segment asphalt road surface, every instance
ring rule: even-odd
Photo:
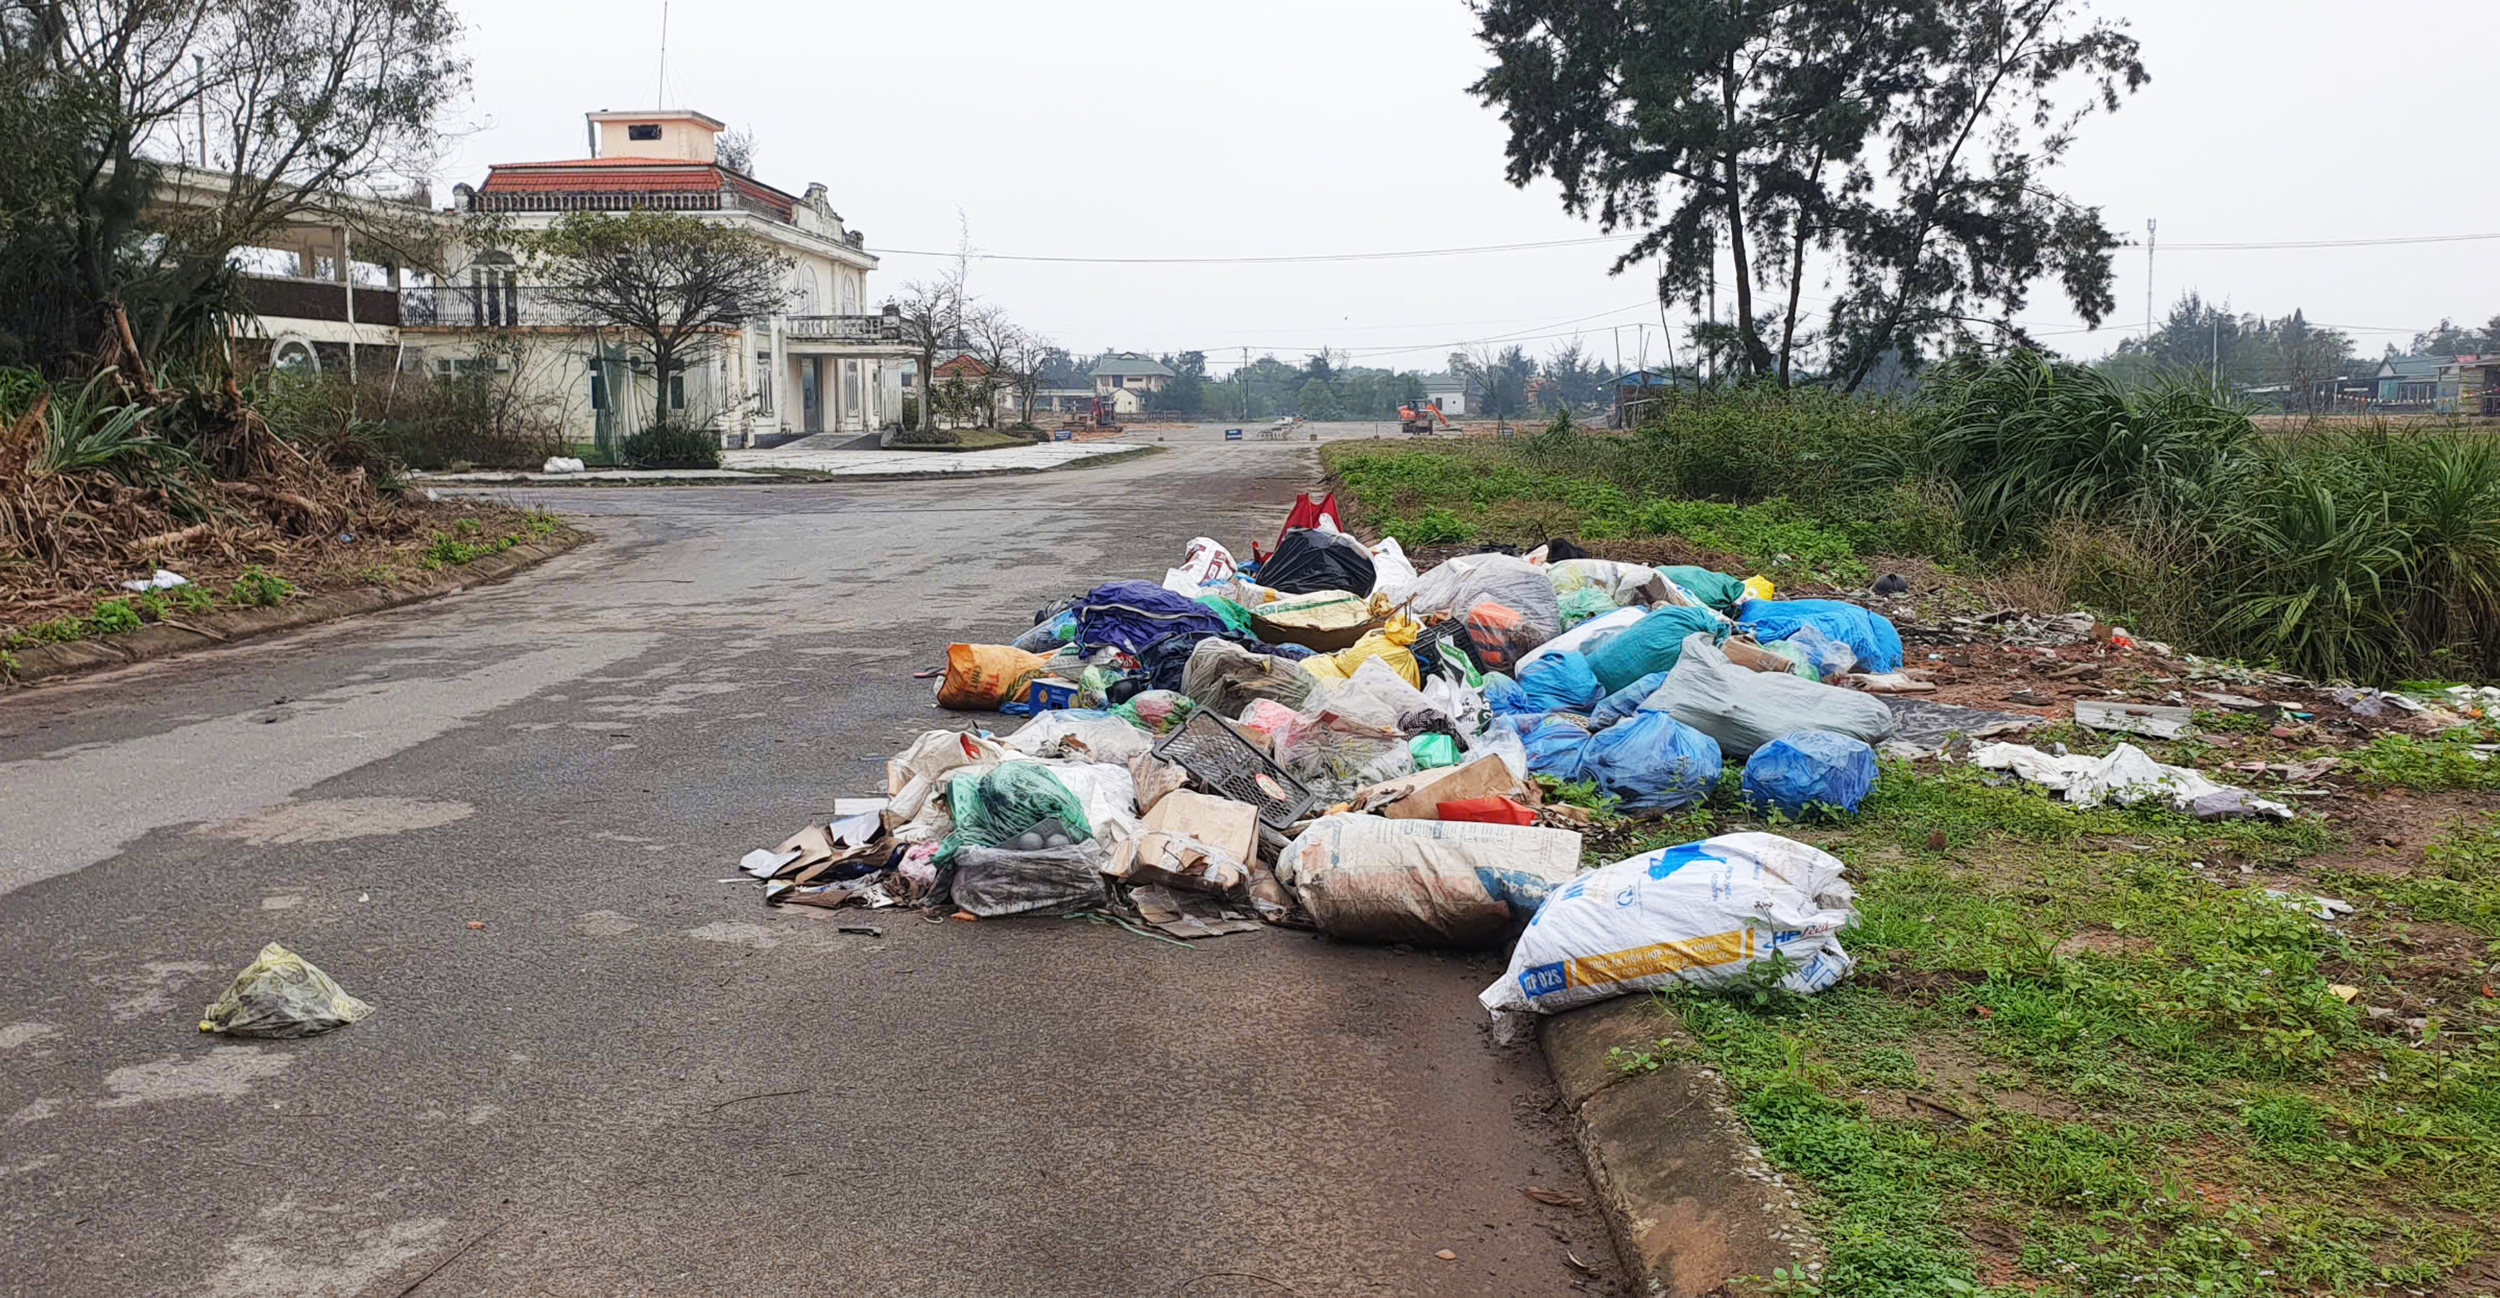
[[[999,1295],[1557,1294],[1614,1292],[1617,1268],[1596,1214],[1532,1201],[1525,1186],[1587,1193],[1535,1054],[1491,1044],[1474,998],[1500,961],[1353,947],[1278,929],[1183,949],[1076,920],[929,923],[911,912],[766,911],[731,866],[847,797],[882,792],[882,758],[943,715],[912,675],[953,639],[1005,640],[1042,604],[1105,578],[1160,575],[1194,535],[1263,539],[1317,470],[1310,447],[1178,438],[1166,454],[1091,470],[942,484],[538,491],[602,538],[509,583],[298,635],[0,696],[0,1191],[8,1238],[0,1292],[51,1295],[820,1294]],[[228,1043],[195,1031],[200,1009],[269,940],[287,943],[379,1008],[371,1020],[312,1040]]]

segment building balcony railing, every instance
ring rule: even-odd
[[[342,323],[350,319],[348,298],[351,290],[354,298],[353,320],[362,325],[391,326],[401,324],[402,296],[387,287],[345,285],[323,280],[245,274],[239,277],[244,297],[255,314],[263,319],[300,319]]]
[[[399,322],[408,327],[444,327],[583,326],[591,322],[574,308],[551,300],[543,288],[525,285],[472,284],[417,287],[402,290]]]
[[[794,315],[784,320],[784,335],[792,340],[870,345],[883,344],[901,345],[903,339],[901,319],[893,315]]]
[[[388,322],[418,328],[590,327],[599,322],[576,308],[555,300],[549,289],[536,285],[479,283],[406,288],[398,296]],[[783,321],[784,336],[795,341],[900,348],[904,337],[899,315],[808,315],[786,316]],[[360,319],[364,318],[366,295],[358,295]],[[758,320],[757,329],[770,327]]]
[[[746,211],[783,224],[794,224],[795,216],[791,209],[741,191],[724,189],[687,191],[610,191],[594,192],[548,191],[469,192],[465,196],[467,209],[473,212],[526,213],[616,212],[642,210],[693,212]],[[864,252],[864,236],[859,230],[845,230],[836,241]]]

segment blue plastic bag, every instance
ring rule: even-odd
[[[1592,729],[1603,730],[1631,717],[1648,697],[1664,684],[1669,673],[1662,671],[1651,673],[1605,697],[1589,715]]]
[[[1522,670],[1517,683],[1533,710],[1540,713],[1559,712],[1586,714],[1607,695],[1587,659],[1577,651],[1564,651],[1539,658]]]
[[[1510,716],[1515,715],[1538,716],[1549,710],[1536,706],[1517,682],[1498,671],[1483,674],[1482,688],[1490,709],[1496,716]]]
[[[1861,740],[1827,731],[1811,730],[1790,733],[1758,749],[1746,763],[1741,785],[1748,804],[1771,807],[1793,820],[1804,820],[1814,809],[1827,808],[1854,814],[1878,775],[1875,752]]]
[[[1679,657],[1686,637],[1703,631],[1722,641],[1728,632],[1728,623],[1707,609],[1670,605],[1655,609],[1641,621],[1606,639],[1601,645],[1583,650],[1601,688],[1600,696],[1622,689],[1649,673],[1671,670]]]
[[[1586,779],[1582,769],[1584,748],[1590,736],[1586,730],[1571,722],[1548,716],[1540,718],[1517,718],[1526,749],[1531,773],[1550,776],[1568,783]]]
[[[1581,778],[1594,780],[1602,790],[1621,799],[1621,810],[1638,813],[1669,812],[1705,799],[1723,775],[1721,747],[1710,736],[1682,724],[1663,711],[1643,710],[1588,738],[1581,751]]]
[[[1802,627],[1811,626],[1824,635],[1847,645],[1857,658],[1856,670],[1872,673],[1896,672],[1903,663],[1903,646],[1896,628],[1883,616],[1844,601],[1814,600],[1749,600],[1738,609],[1737,622],[1764,644],[1786,639]],[[1598,664],[1601,680],[1605,674],[1604,664]]]
[[[1849,673],[1856,668],[1856,654],[1848,645],[1825,635],[1812,625],[1804,625],[1780,643],[1792,644],[1805,653],[1807,663],[1815,669],[1815,679],[1824,680]]]

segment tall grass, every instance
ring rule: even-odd
[[[1567,422],[1516,441],[1332,452],[1330,462],[1383,522],[1429,523],[1436,537],[1527,542],[1570,532],[1594,538],[1675,534],[1740,554],[1788,553],[1829,574],[1851,569],[1835,547],[1969,564],[2042,601],[2080,604],[2122,618],[2137,631],[2198,651],[2277,663],[2308,676],[2384,682],[2414,676],[2500,678],[2500,436],[2467,431],[2260,435],[2243,403],[2192,381],[2129,388],[2092,369],[2024,354],[1941,366],[1913,403],[1855,401],[1821,393],[1743,393],[1667,402],[1631,436],[1592,435]]]

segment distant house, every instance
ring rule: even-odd
[[[1469,383],[1466,378],[1444,372],[1424,377],[1422,383],[1425,402],[1441,411],[1443,415],[1453,418],[1462,417],[1468,413]]]
[[[1642,417],[1642,409],[1683,385],[1682,381],[1665,371],[1646,369],[1637,369],[1609,377],[1605,382],[1623,426],[1637,425]]]
[[[1147,393],[1161,392],[1175,375],[1171,369],[1145,356],[1126,353],[1114,353],[1094,366],[1088,375],[1093,381],[1095,394],[1106,401],[1112,413],[1120,415],[1135,414],[1145,409]]]
[[[2412,405],[2428,410],[2439,396],[2441,368],[2450,363],[2450,358],[2421,354],[2413,354],[2388,358],[2382,362],[2376,376],[2377,384],[2376,401],[2381,405]]]
[[[2434,407],[2439,413],[2485,416],[2500,415],[2500,355],[2484,356],[2458,356],[2440,368]]]
[[[1076,415],[1090,415],[1098,398],[1093,388],[1042,388],[1035,391],[1034,398],[1034,412],[1037,417],[1046,414],[1055,416]]]

